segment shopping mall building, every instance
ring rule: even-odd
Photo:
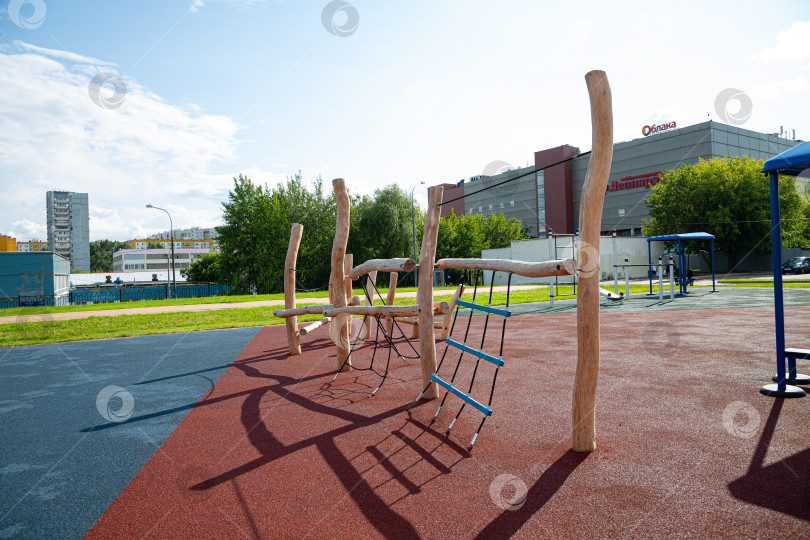
[[[682,165],[715,158],[744,156],[766,160],[800,143],[776,134],[766,134],[710,121],[688,127],[677,127],[674,122],[660,126],[644,126],[642,138],[615,144],[608,188],[605,198],[601,230],[606,236],[615,230],[619,236],[639,236],[642,220],[649,217],[644,201],[654,185],[666,180],[659,175],[662,171],[676,169]],[[568,144],[535,152],[534,166],[514,169],[491,176],[478,176],[453,184],[445,184],[444,200],[459,199],[442,207],[442,216],[448,215],[452,209],[456,214],[503,213],[507,219],[513,217],[520,220],[531,237],[543,237],[550,228],[556,234],[574,234],[577,228],[581,192],[591,154],[582,154],[578,148]],[[516,177],[521,177],[497,187],[482,190]],[[552,167],[547,166],[568,160]]]

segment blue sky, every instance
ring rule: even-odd
[[[567,143],[589,150],[590,122],[584,74],[593,68],[607,71],[613,91],[616,141],[638,138],[645,123],[672,121],[686,126],[735,112],[736,100],[718,112],[714,99],[728,87],[748,94],[754,109],[741,127],[767,132],[795,127],[798,139],[810,139],[810,6],[805,0],[763,2],[582,2],[560,6],[534,1],[344,2],[331,21],[348,36],[333,35],[322,22],[324,10],[337,5],[326,1],[224,0],[130,1],[0,0],[0,180],[3,190],[0,232],[24,240],[45,237],[44,192],[52,188],[90,193],[92,238],[130,239],[166,229],[165,214],[143,208],[148,203],[169,209],[177,227],[216,225],[233,176],[243,172],[257,182],[273,184],[301,169],[306,181],[344,176],[351,191],[365,193],[394,182],[408,190],[423,181],[431,185],[476,175],[496,159],[524,167],[535,151]],[[118,77],[127,90],[115,96],[110,83],[101,86],[99,102],[117,105],[106,109],[90,98],[89,84],[99,73]],[[416,189],[417,200],[425,201],[424,185]]]

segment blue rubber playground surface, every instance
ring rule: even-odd
[[[0,449],[0,538],[79,538],[87,532],[200,399],[209,392],[219,377],[256,335],[259,328],[236,329],[0,349],[0,421],[3,433]]]

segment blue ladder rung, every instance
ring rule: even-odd
[[[472,303],[463,301],[458,299],[455,304],[472,309],[483,311],[507,317],[512,316],[510,311]]]
[[[482,352],[476,349],[471,348],[464,344],[455,341],[449,338],[448,337],[445,341],[447,345],[452,346],[470,354],[477,357],[488,361],[494,364],[499,367],[504,365],[503,360],[497,357],[492,356]]]
[[[487,416],[492,415],[492,410],[488,407],[480,403],[471,397],[454,387],[450,384],[440,379],[436,374],[432,374],[430,378],[433,381],[480,411]]]

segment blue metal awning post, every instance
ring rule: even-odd
[[[779,397],[800,397],[805,395],[804,390],[795,386],[787,385],[785,369],[785,344],[781,252],[781,223],[779,202],[778,171],[769,171],[770,189],[772,251],[774,287],[775,328],[777,369],[776,380],[776,385],[771,384],[763,386],[760,390],[761,394]]]
[[[652,295],[652,275],[650,271],[651,267],[652,267],[651,250],[651,243],[648,239],[648,265],[647,270],[649,281],[649,294]]]
[[[683,240],[678,239],[678,266],[681,268],[678,268],[678,281],[680,281],[678,287],[681,291],[681,297],[686,293],[686,284],[684,280],[686,277],[686,271],[685,256],[683,252]]]
[[[778,176],[777,172],[770,172],[770,186],[772,249],[774,281],[774,293],[776,340],[777,378],[778,390],[783,392],[786,388],[785,375],[785,358],[784,354],[785,348],[784,325],[783,295],[781,265],[781,224],[778,187]]]
[[[716,292],[715,279],[715,269],[714,246],[714,239],[712,239],[711,242],[711,262],[712,276],[713,288],[712,292]]]

